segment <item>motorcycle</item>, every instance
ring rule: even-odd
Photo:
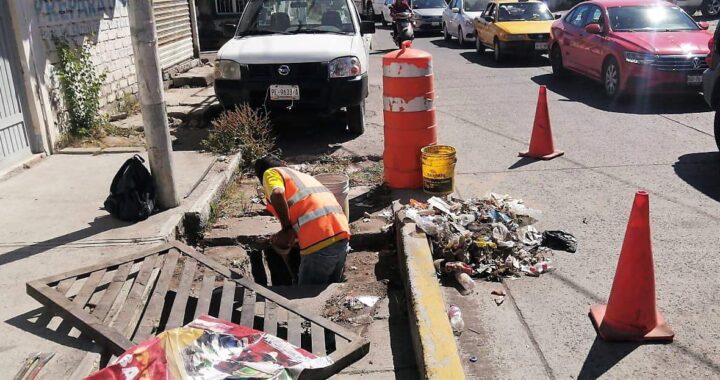
[[[412,12],[400,12],[394,14],[393,18],[394,24],[393,39],[397,46],[401,48],[402,42],[414,39],[414,31],[412,18],[413,16]]]

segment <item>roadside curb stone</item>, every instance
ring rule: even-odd
[[[443,294],[438,283],[426,234],[417,231],[416,224],[404,221],[404,212],[400,203],[395,200],[393,207],[401,272],[409,306],[410,330],[419,373],[426,379],[466,379],[455,339],[447,315]]]

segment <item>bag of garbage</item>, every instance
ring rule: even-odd
[[[561,250],[573,253],[576,252],[577,246],[577,239],[571,234],[561,230],[557,230],[553,231],[544,231],[542,235],[542,246],[555,250]]]
[[[104,203],[104,208],[112,215],[120,220],[135,222],[147,219],[153,212],[155,208],[156,198],[156,191],[154,181],[150,173],[144,165],[144,160],[140,155],[135,155],[123,164],[113,179],[110,189],[110,193]]]

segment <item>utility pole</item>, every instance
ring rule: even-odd
[[[167,116],[161,71],[157,49],[158,42],[152,5],[152,1],[144,0],[128,0],[128,7],[129,20],[136,72],[139,86],[139,95],[148,151],[150,169],[156,184],[158,205],[163,209],[174,208],[180,204],[174,179],[174,168],[172,156],[172,147]]]

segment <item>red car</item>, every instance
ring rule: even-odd
[[[624,93],[634,93],[645,91],[662,93],[685,92],[700,92],[703,72],[707,67],[705,56],[709,53],[708,42],[712,36],[707,30],[709,25],[705,22],[697,23],[681,9],[670,2],[641,0],[598,0],[580,3],[552,25],[550,41],[550,59],[554,76],[561,76],[569,69],[601,82],[608,97],[614,99]]]

